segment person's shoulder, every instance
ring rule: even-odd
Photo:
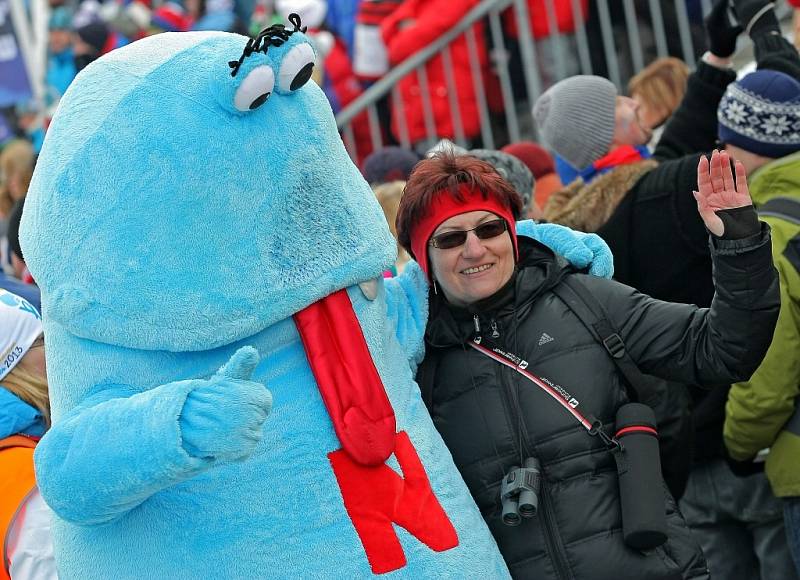
[[[594,276],[585,272],[572,270],[565,272],[565,278],[569,277],[569,284],[580,284],[605,307],[617,306],[622,301],[628,300],[641,293],[634,288],[612,279]]]
[[[38,287],[34,285],[24,283],[11,277],[0,271],[0,288],[4,289],[23,298],[32,304],[41,313],[41,300],[40,291]]]

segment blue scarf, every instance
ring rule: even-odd
[[[622,146],[616,148],[605,156],[597,160],[586,168],[580,169],[575,168],[559,156],[555,154],[556,170],[561,180],[565,185],[570,183],[580,176],[586,184],[590,182],[596,177],[613,169],[619,165],[632,163],[651,158],[652,154],[646,146]]]

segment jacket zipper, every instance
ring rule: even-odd
[[[496,375],[498,380],[499,394],[502,403],[507,425],[511,433],[516,433],[520,423],[519,418],[514,411],[512,403],[509,399],[508,390],[510,387],[505,377],[505,369],[501,366],[499,371]],[[521,441],[519,442],[520,448],[517,448],[517,443],[512,436],[512,443],[515,456],[521,452],[524,452],[527,445]],[[473,317],[475,331],[477,336],[481,336],[481,326],[479,317],[476,313]],[[498,330],[496,321],[492,320],[490,324],[492,331],[491,338],[497,338],[501,335]]]
[[[545,542],[558,580],[569,580],[571,576],[569,566],[566,560],[565,550],[559,534],[547,491],[548,489],[544,478],[542,478],[540,492],[540,503],[543,522]],[[507,389],[510,388],[502,371],[499,377],[501,397],[506,415],[506,419],[511,421],[512,430],[519,425],[519,419],[513,411],[512,406],[508,400]],[[496,340],[500,335],[496,321],[492,320],[489,325],[492,331],[491,337]],[[480,335],[481,329],[479,317],[476,313],[473,318],[476,335]],[[519,444],[528,447],[521,440]]]
[[[543,517],[543,533],[551,560],[554,566],[556,578],[560,580],[568,580],[572,578],[565,554],[565,550],[558,531],[550,500],[549,491],[546,481],[546,477],[542,477],[540,491],[540,513]]]

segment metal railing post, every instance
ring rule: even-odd
[[[467,146],[458,98],[458,91],[453,74],[452,53],[451,55],[450,45],[446,45],[443,49],[442,56],[448,95],[448,102],[450,106],[450,112],[453,123],[454,135],[456,144],[462,147]]]
[[[418,68],[416,72],[419,82],[420,95],[422,100],[423,113],[426,136],[426,142],[431,146],[435,144],[437,136],[436,125],[431,101],[431,97],[426,68],[426,64],[422,63]]]
[[[373,151],[376,151],[383,146],[380,125],[375,104],[373,102],[367,109],[367,116],[370,134],[370,137]]]
[[[664,57],[668,55],[668,50],[666,36],[664,26],[663,15],[661,11],[660,0],[649,0],[649,4],[652,28],[654,33],[656,46],[657,55],[660,57]]]
[[[520,140],[518,122],[512,87],[508,67],[508,55],[504,46],[502,28],[498,12],[493,12],[489,16],[490,20],[491,36],[495,51],[503,51],[503,62],[497,63],[497,69],[500,82],[502,96],[509,136],[512,143]]]
[[[631,54],[634,72],[637,72],[644,68],[643,55],[641,40],[639,33],[638,22],[636,16],[636,12],[633,0],[623,0],[623,4]]]
[[[494,149],[494,141],[491,126],[489,120],[489,113],[486,101],[485,88],[486,86],[483,81],[480,64],[474,25],[466,30],[465,34],[467,42],[472,80],[479,112],[480,129],[484,148],[490,149]]]
[[[552,43],[554,54],[555,52],[556,76],[558,80],[563,79],[566,75],[566,68],[564,55],[563,42],[557,23],[557,18],[554,4],[554,0],[545,0],[545,5],[546,19],[548,31],[548,37]]]
[[[518,37],[520,51],[523,67],[523,74],[525,78],[525,83],[528,96],[529,110],[541,92],[541,86],[538,67],[536,59],[536,52],[534,40],[530,26],[528,9],[526,0],[514,0],[514,12],[517,23]]]
[[[684,60],[689,67],[693,69],[696,65],[688,15],[687,9],[684,0],[676,0],[675,4],[678,26]]]
[[[343,140],[346,149],[351,159],[355,163],[357,163],[357,147],[352,126],[352,124],[348,124],[344,127],[343,134]]]
[[[621,79],[619,67],[613,35],[613,28],[609,10],[607,0],[596,0],[598,4],[598,11],[600,20],[601,32],[608,71],[610,79],[616,86],[622,88]]]
[[[407,148],[411,148],[410,138],[407,121],[405,114],[405,107],[398,86],[393,86],[391,92],[391,101],[392,115],[397,123],[399,131],[399,139],[402,146]]]
[[[585,21],[580,0],[571,0],[571,4],[576,26],[576,39],[581,67],[582,74],[592,75],[592,69],[588,40],[585,28]]]

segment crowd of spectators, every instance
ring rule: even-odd
[[[463,35],[425,65],[424,83],[416,73],[404,77],[395,89],[399,102],[378,101],[379,130],[386,147],[375,149],[366,112],[354,117],[355,160],[373,189],[393,233],[404,186],[417,162],[426,156],[431,120],[437,138],[467,142],[473,148],[464,150],[447,140],[443,147],[488,161],[524,200],[523,217],[554,222],[601,235],[614,251],[617,279],[664,300],[711,306],[714,293],[707,232],[697,218],[694,198],[689,197],[699,156],[723,140],[731,155],[745,161],[757,207],[780,185],[783,196],[800,200],[798,153],[800,149],[800,57],[781,37],[775,16],[757,0],[732,0],[740,22],[733,21],[727,1],[717,2],[704,27],[698,1],[686,0],[698,65],[694,71],[676,56],[654,60],[653,33],[643,22],[644,54],[649,65],[636,73],[620,51],[628,97],[607,80],[597,1],[553,0],[555,22],[548,25],[546,0],[529,0],[530,30],[536,46],[537,69],[544,91],[533,110],[543,142],[519,141],[491,150],[481,148],[478,71],[491,115],[503,112],[489,30],[482,22],[473,27],[474,41]],[[27,271],[17,235],[25,198],[51,115],[77,73],[103,54],[155,33],[218,29],[247,35],[297,12],[317,47],[316,81],[323,88],[334,111],[343,109],[400,62],[434,42],[480,2],[474,0],[279,0],[249,4],[232,0],[194,0],[160,3],[149,0],[71,1],[51,0],[44,102],[22,102],[2,113],[15,134],[0,145],[0,286],[41,309],[38,289]],[[676,383],[670,404],[695,423],[689,446],[695,452],[669,487],[680,503],[714,570],[726,570],[718,578],[746,570],[754,578],[795,580],[790,551],[800,571],[800,478],[786,449],[800,450],[796,442],[787,443],[781,431],[796,408],[800,386],[797,302],[798,237],[793,231],[776,257],[784,303],[774,344],[752,382],[720,386],[707,393]],[[509,10],[502,18],[514,96],[526,97],[519,43],[520,25]],[[758,76],[735,82],[730,60],[739,37],[745,29],[755,46]],[[585,26],[595,76],[581,75],[575,37],[578,26]],[[612,3],[612,24],[623,45],[628,31],[620,3]],[[412,256],[398,244],[398,260],[385,276],[399,276]],[[757,106],[772,107],[777,103],[788,119],[763,117]],[[759,452],[780,441],[781,449],[767,461],[767,475]],[[800,7],[794,15],[795,45],[800,46]],[[664,15],[675,15],[674,0],[661,0]],[[669,53],[680,56],[682,48],[669,36]],[[635,2],[639,12],[648,15],[652,2]],[[784,391],[774,394],[775,383],[778,376]],[[748,405],[760,404],[761,416]],[[755,123],[767,123],[759,134]],[[412,147],[398,146],[403,137]],[[423,91],[430,97],[427,111]]]

